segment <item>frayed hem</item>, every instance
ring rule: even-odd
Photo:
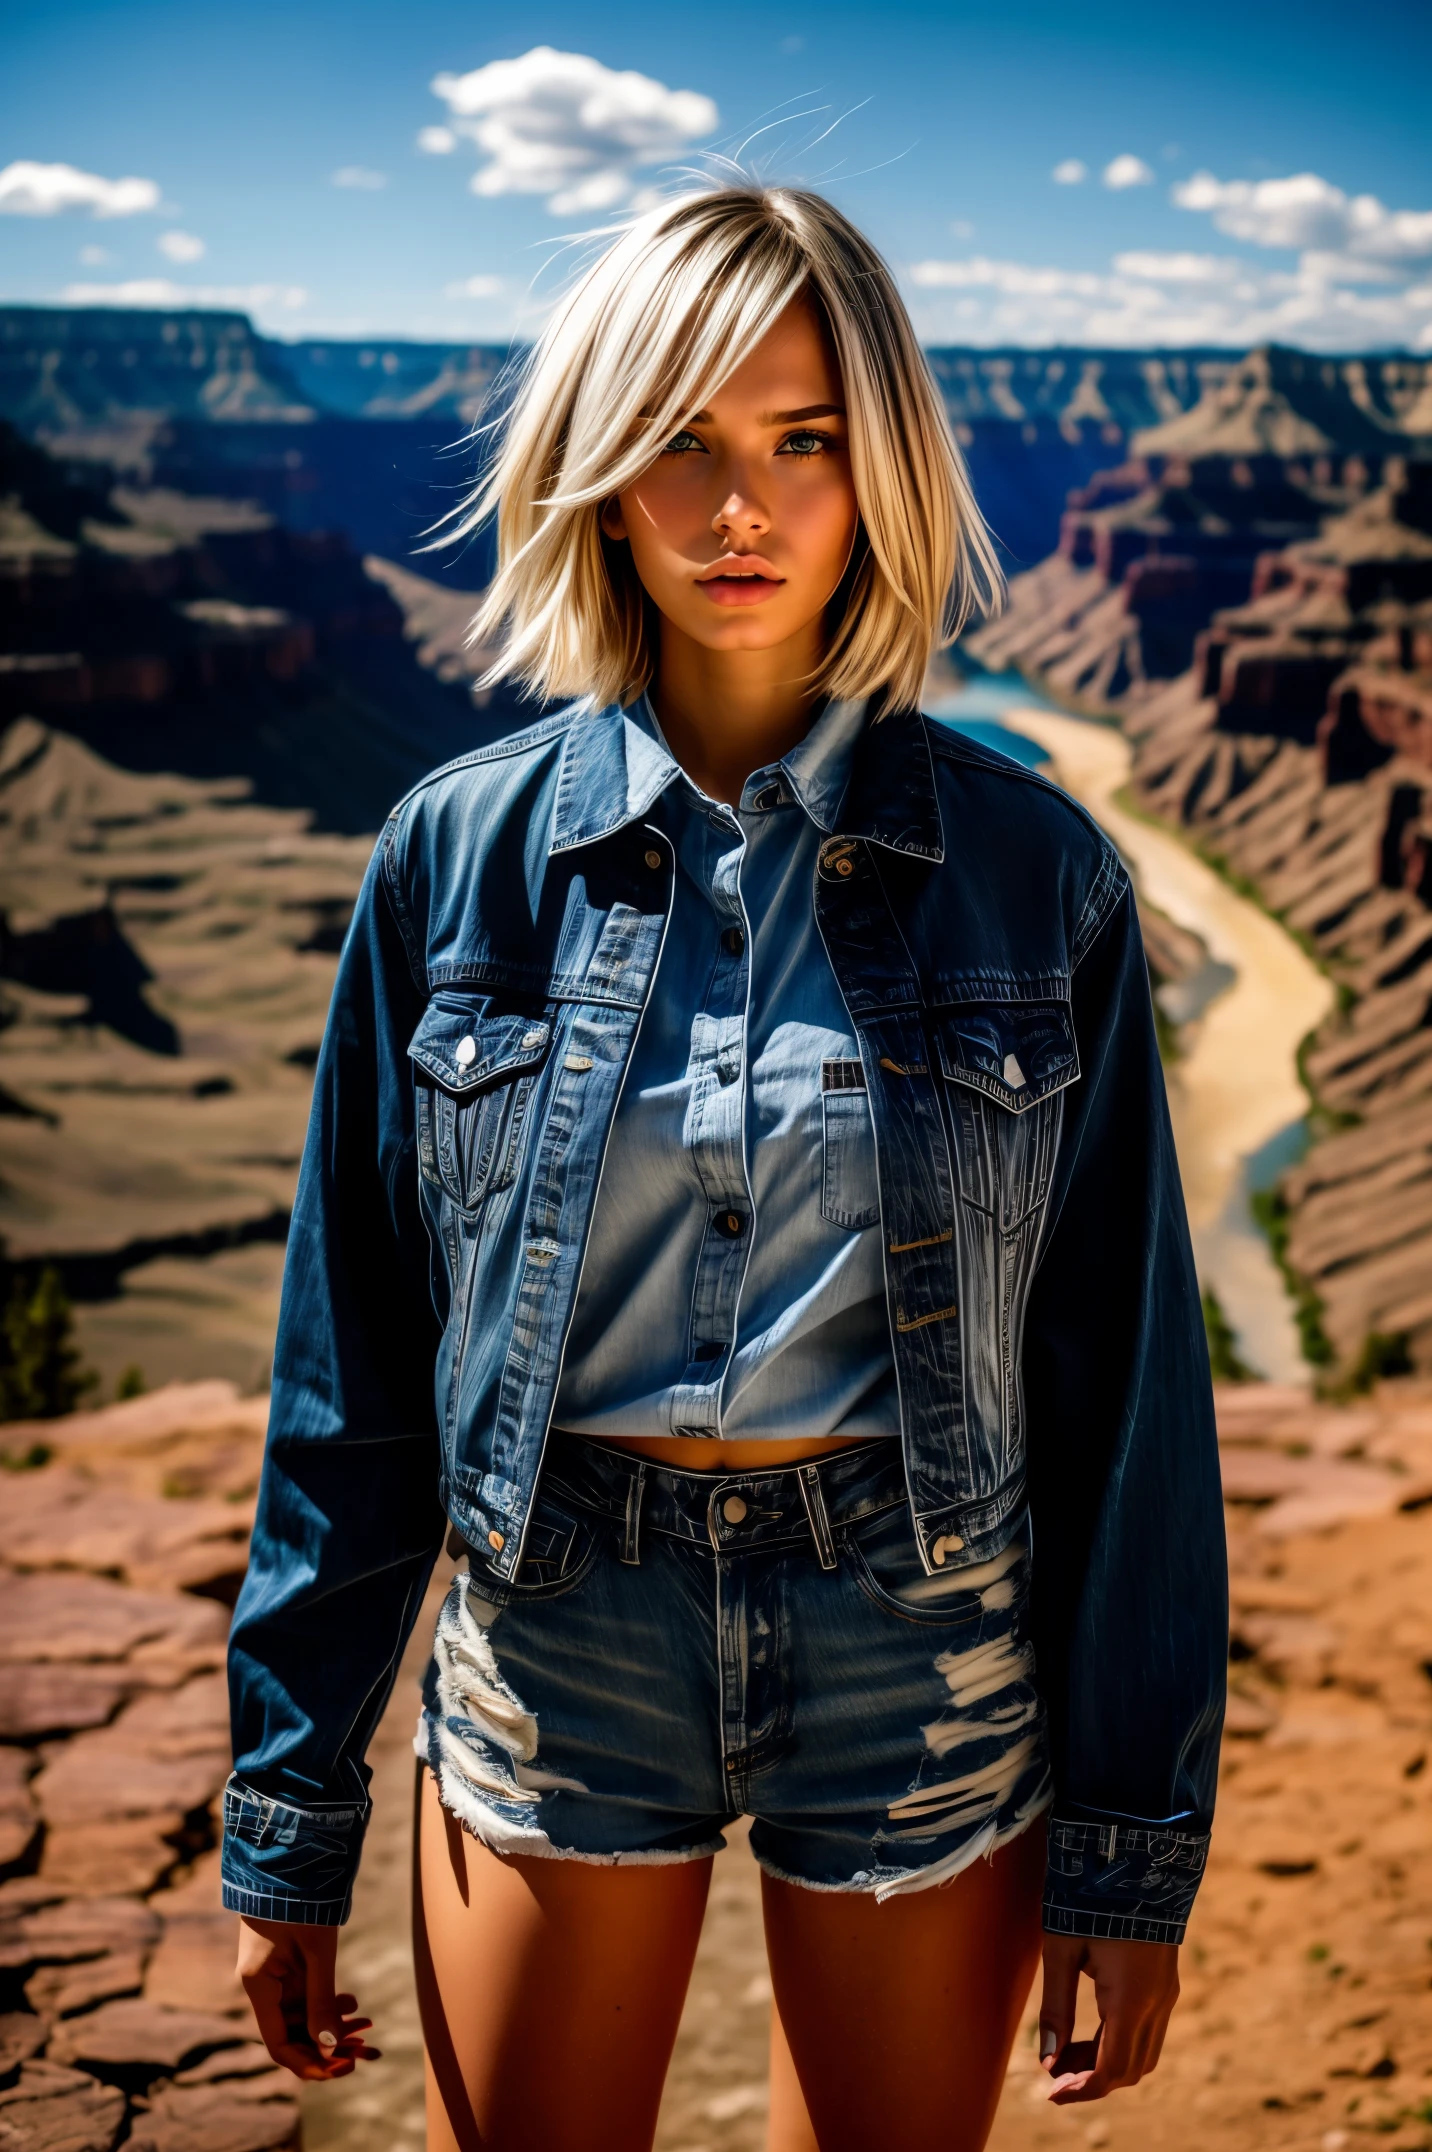
[[[432,1775],[441,1806],[457,1820],[462,1829],[500,1857],[516,1856],[574,1862],[605,1867],[686,1864],[711,1857],[726,1848],[724,1834],[688,1849],[635,1849],[605,1853],[556,1846],[545,1831],[524,1828],[508,1822],[462,1789],[451,1789],[429,1754],[419,1751],[419,1759]]]
[[[910,1895],[949,1883],[981,1857],[987,1859],[1021,1836],[1053,1803],[1052,1789],[1001,1832],[992,1821],[981,1827],[958,1851],[922,1868],[907,1870],[866,1870],[845,1881],[818,1881],[786,1871],[758,1853],[754,1855],[763,1872],[781,1882],[816,1892],[869,1895],[881,1904],[896,1896]]]

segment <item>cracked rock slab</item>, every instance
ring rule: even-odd
[[[207,2051],[243,2043],[244,2030],[229,2019],[210,2013],[171,2009],[144,1999],[113,2001],[82,2017],[63,2021],[55,2030],[48,2051],[56,2060],[106,2066],[151,2066],[169,2071],[199,2061]]]
[[[44,2059],[23,2064],[16,2084],[0,2092],[0,2152],[111,2152],[125,2118],[126,2101],[122,2092],[83,2073]]]
[[[128,2143],[133,2152],[267,2152],[296,2143],[299,2126],[299,2107],[290,2096],[272,2097],[264,2080],[245,2085],[230,2083],[219,2086],[162,2086],[135,2119]]]

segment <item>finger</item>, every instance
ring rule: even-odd
[[[1061,1940],[1053,1945],[1046,1943],[1043,1964],[1043,1980],[1039,2019],[1039,2050],[1041,2067],[1051,2073],[1072,2038],[1075,2019],[1081,1953],[1069,1949]]]
[[[280,1982],[271,1975],[245,1982],[260,2038],[274,2061],[300,2079],[308,2081],[349,2074],[355,2066],[352,2058],[340,2057],[336,2068],[309,2042],[294,2035],[302,2030],[292,2024],[285,2010]]]

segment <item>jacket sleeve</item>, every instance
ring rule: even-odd
[[[347,1918],[368,1810],[366,1748],[386,1701],[444,1532],[433,1376],[439,1333],[428,1286],[429,1245],[418,1205],[412,1096],[406,1049],[425,998],[414,980],[387,893],[380,842],[345,942],[320,1058],[286,1259],[267,1442],[248,1572],[232,1626],[229,1663],[235,1770],[224,1799],[223,1902],[253,1916],[335,1925]]]
[[[1032,1623],[1040,1682],[1049,1710],[1055,1796],[1050,1822],[1045,1928],[1073,1935],[1179,1943],[1207,1860],[1228,1662],[1226,1546],[1206,1339],[1133,896],[1122,874],[1122,888],[1075,970],[1071,1003],[1082,1077],[1065,1092],[1065,1120],[1041,1261],[1030,1298],[1024,1364],[1034,1548]]]

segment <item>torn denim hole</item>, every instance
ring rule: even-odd
[[[536,1816],[544,1793],[554,1790],[586,1791],[581,1782],[546,1771],[539,1765],[537,1720],[500,1671],[489,1632],[501,1611],[483,1598],[470,1573],[459,1574],[439,1616],[434,1642],[438,1710],[420,1719],[415,1748],[433,1771],[443,1805],[495,1851],[554,1851]]]

